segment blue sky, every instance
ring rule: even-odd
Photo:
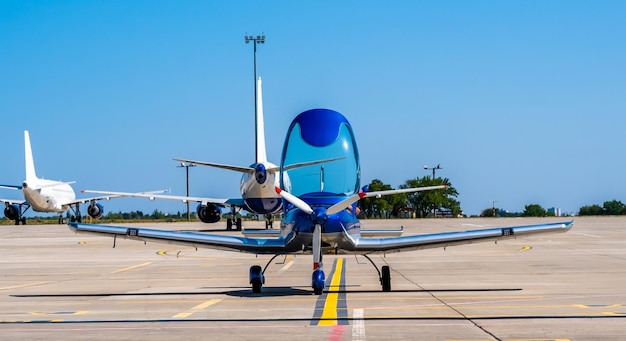
[[[24,179],[23,129],[30,130],[38,176],[76,182],[74,189],[139,191],[166,188],[181,196],[185,191],[184,171],[170,158],[179,157],[242,165],[254,162],[253,50],[243,35],[266,34],[266,44],[258,46],[257,71],[263,79],[263,88],[268,158],[278,164],[285,133],[292,119],[301,111],[322,106],[342,112],[353,125],[360,151],[363,184],[377,178],[395,187],[412,178],[432,174],[422,166],[442,164],[436,175],[449,178],[460,194],[458,198],[466,214],[477,214],[497,200],[496,207],[521,212],[528,203],[560,208],[565,212],[575,212],[582,206],[616,199],[626,203],[624,147],[626,143],[626,1],[310,1],[5,1],[0,2],[0,99],[2,160],[0,183],[20,183]],[[198,166],[189,171],[192,196],[238,197],[240,174]],[[122,199],[103,203],[107,211],[185,211],[185,205],[175,202]],[[19,198],[22,193],[1,189],[0,197]]]

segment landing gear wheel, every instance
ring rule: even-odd
[[[250,274],[250,283],[252,286],[252,292],[255,293],[261,293],[261,288],[265,281],[264,282],[263,269],[258,265],[254,265],[250,267],[249,276]]]
[[[386,265],[381,267],[381,277],[382,291],[385,292],[390,292],[391,290],[391,281],[390,270],[389,266]]]
[[[237,218],[236,221],[236,230],[239,230],[239,232],[242,228],[242,220],[241,218]]]
[[[225,229],[230,230],[231,230],[233,225],[233,222],[231,218],[228,218],[227,221],[227,228]]]
[[[325,284],[325,276],[323,271],[319,269],[317,269],[313,272],[312,277],[312,285],[313,291],[315,295],[322,295]]]
[[[255,293],[261,293],[262,284],[259,282],[253,282],[252,285],[252,292]]]
[[[26,220],[23,216],[21,219],[21,223],[22,225],[26,225]]]

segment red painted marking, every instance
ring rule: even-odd
[[[314,262],[313,265],[313,270],[315,270],[319,268],[319,262]]]
[[[275,190],[277,193],[278,194],[279,194],[283,191],[277,186],[275,186]]]
[[[332,328],[328,338],[329,341],[338,341],[343,340],[344,326],[345,325],[336,325],[332,327]]]

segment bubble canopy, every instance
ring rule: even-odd
[[[359,156],[355,138],[351,125],[341,113],[328,109],[312,109],[299,114],[292,122],[288,130],[281,159],[281,187],[294,195],[300,196],[305,194],[323,192],[341,196],[352,195],[360,189],[360,167]],[[293,167],[298,164],[307,164],[307,166],[299,167]],[[286,170],[289,176],[283,175]]]

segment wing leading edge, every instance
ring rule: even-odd
[[[263,254],[279,254],[283,253],[296,252],[295,243],[290,247],[290,242],[296,237],[292,234],[290,238],[279,237],[275,238],[249,238],[245,237],[177,231],[138,228],[91,224],[86,224],[71,222],[68,225],[71,230],[77,233],[96,234],[135,240],[148,241],[205,248]]]
[[[474,243],[499,240],[531,235],[536,234],[566,232],[572,228],[574,221],[564,222],[494,228],[463,231],[416,235],[386,238],[359,238],[354,240],[354,246],[351,252],[363,254],[382,252],[388,253],[393,252],[407,251]]]

